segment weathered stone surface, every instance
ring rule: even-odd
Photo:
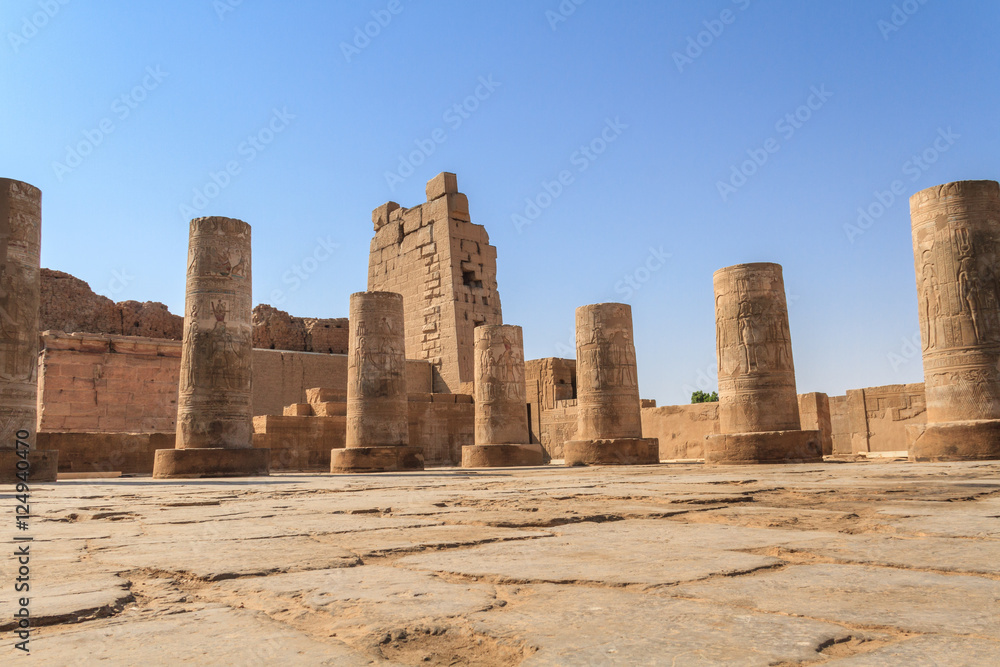
[[[720,605],[640,595],[630,591],[543,585],[515,589],[502,610],[472,615],[478,629],[504,637],[522,638],[538,650],[521,665],[722,665],[771,665],[816,659],[818,647],[846,637],[850,631],[830,623],[750,612]]]
[[[401,560],[406,566],[490,578],[500,581],[567,583],[603,582],[616,585],[663,585],[699,579],[714,575],[731,575],[774,566],[780,562],[773,558],[737,552],[736,548],[756,548],[784,543],[791,536],[722,526],[702,527],[695,538],[694,532],[684,525],[646,521],[625,521],[605,524],[582,523],[557,528],[558,537],[519,543],[500,543],[477,547],[449,556],[411,556]],[[673,553],[668,563],[663,563],[659,554]]]
[[[874,665],[882,667],[938,667],[944,665],[951,667],[978,667],[995,663],[1000,652],[1000,643],[978,638],[946,636],[921,636],[911,638],[859,655],[840,659],[836,659],[823,663],[827,667],[868,667]]]
[[[154,664],[242,665],[263,667],[281,662],[300,664],[357,667],[371,664],[371,660],[335,640],[319,641],[259,613],[216,606],[198,611],[166,615],[149,619],[135,618],[70,627],[68,631],[52,635],[46,634],[32,642],[32,660],[41,664],[66,666],[102,661],[114,663],[126,658],[130,664]],[[198,642],[191,642],[192,635],[200,637]]]
[[[935,573],[835,564],[797,566],[745,578],[704,582],[679,586],[676,590],[677,595],[739,606],[754,610],[791,613],[834,622],[883,627],[889,626],[910,632],[964,634],[1000,639],[1000,616],[996,612],[996,601],[1000,595],[1000,581],[975,577],[949,576]]]
[[[911,664],[922,655],[941,664],[987,664],[998,635],[996,537],[990,523],[1000,516],[1000,462],[922,463],[867,462],[851,465],[831,464],[713,467],[679,464],[625,468],[440,469],[417,474],[364,476],[280,475],[244,480],[161,482],[130,478],[61,482],[33,495],[32,577],[52,589],[66,585],[65,594],[38,596],[61,602],[32,637],[32,658],[45,664],[73,664],[82,655],[156,664],[160,656],[174,664],[181,638],[193,662],[212,662],[190,647],[218,648],[226,664],[281,661],[351,663],[352,655],[377,664],[687,664]],[[950,522],[962,538],[930,533],[921,522]],[[278,657],[253,653],[279,627]],[[9,580],[13,559],[0,559],[0,579]],[[8,541],[14,528],[7,523],[0,536]],[[12,591],[0,590],[4,608]]]
[[[1000,253],[1000,185],[994,181],[961,181],[928,188],[910,197],[914,258],[917,283],[927,409],[927,429],[915,429],[910,454],[915,460],[1000,458],[1000,325],[1000,294],[995,269]],[[947,423],[963,423],[963,427],[946,430]]]
[[[718,270],[713,276],[715,300],[717,351],[719,374],[719,433],[706,439],[705,460],[709,464],[818,461],[823,456],[818,431],[801,431],[784,286],[781,266],[773,263],[739,264]]]

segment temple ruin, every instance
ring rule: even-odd
[[[630,308],[623,304],[598,304],[577,309],[577,359],[524,359],[520,328],[503,324],[497,281],[497,253],[482,225],[474,224],[455,175],[443,172],[427,183],[427,201],[409,209],[390,201],[374,209],[367,292],[352,297],[350,317],[327,319],[295,317],[262,303],[251,310],[250,225],[223,217],[192,220],[185,317],[155,303],[112,302],[70,275],[38,267],[42,193],[23,182],[0,180],[0,303],[4,432],[29,434],[35,481],[61,474],[154,474],[159,477],[265,474],[269,471],[409,470],[437,466],[654,463],[660,461],[750,463],[910,457],[915,460],[1000,458],[1000,378],[996,373],[1000,347],[1000,285],[994,268],[1000,221],[1000,190],[994,181],[952,183],[921,191],[910,199],[926,383],[859,388],[840,396],[797,394],[781,266],[763,263],[732,266],[715,273],[719,402],[664,407],[640,397]],[[6,438],[0,457],[13,457]]]

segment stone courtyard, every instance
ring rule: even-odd
[[[31,555],[33,596],[32,660],[41,665],[125,664],[534,665],[990,665],[1000,652],[1000,462],[911,463],[895,462],[742,466],[671,464],[635,467],[525,468],[486,470],[438,469],[405,474],[347,475],[274,474],[264,479],[153,481],[148,478],[67,480],[34,487]],[[3,581],[14,579],[14,560],[0,560]],[[10,609],[12,588],[3,586],[0,607]],[[15,623],[6,615],[0,629],[9,634]]]

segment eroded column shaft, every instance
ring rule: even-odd
[[[782,270],[780,265],[768,263],[753,263],[733,266],[718,270],[713,277],[715,298],[719,399],[720,433],[730,433],[799,430],[800,424]]]
[[[349,344],[346,448],[406,446],[408,442],[408,429],[403,300],[400,294],[389,292],[360,292],[350,296]]]
[[[240,449],[252,448],[252,416],[251,375],[252,353],[251,227],[243,221],[220,217],[209,217],[191,220],[186,287],[185,316],[178,404],[177,449],[217,448]]]
[[[474,329],[475,425],[475,441],[477,445],[500,444],[523,444],[529,442],[526,405],[522,329],[513,325],[483,325]]]

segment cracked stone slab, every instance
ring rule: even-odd
[[[471,616],[477,629],[497,637],[522,639],[539,650],[521,664],[525,667],[576,665],[728,665],[750,666],[816,660],[819,646],[850,634],[846,629],[831,623],[745,611],[715,604],[645,595],[624,590],[544,585],[523,586],[509,597],[505,608]]]
[[[965,575],[952,575],[852,565],[823,564],[792,566],[780,571],[760,573],[755,576],[684,584],[669,591],[679,596],[775,613],[787,613],[834,622],[893,628],[906,631],[928,633],[970,634],[1000,640],[1000,581]]]
[[[73,667],[97,663],[145,665],[240,665],[266,667],[277,664],[298,664],[358,667],[371,664],[370,660],[335,639],[320,642],[256,612],[218,607],[150,619],[126,618],[71,627],[61,632],[42,634],[31,641],[31,658],[35,664]]]
[[[841,561],[857,563],[914,569],[935,570],[946,572],[987,574],[1000,574],[1000,545],[993,541],[954,540],[935,537],[920,537],[906,538],[864,535],[843,535],[836,538],[811,537],[796,546],[807,552]]]
[[[400,558],[401,565],[418,569],[449,572],[478,577],[493,577],[504,581],[571,582],[597,582],[615,585],[639,584],[653,586],[752,571],[781,564],[777,558],[744,553],[735,550],[784,544],[797,538],[793,532],[714,525],[693,526],[669,521],[647,521],[638,520],[606,523],[580,523],[552,529],[558,536],[523,542],[513,542],[485,545],[454,552],[437,552]]]
[[[15,628],[18,622],[12,618],[13,611],[19,608],[16,602],[22,596],[30,598],[31,624],[36,627],[112,616],[121,611],[132,598],[128,581],[110,573],[89,573],[77,570],[64,571],[60,574],[48,568],[31,570],[30,592],[15,592],[12,578],[4,577],[4,581],[12,582],[0,589],[0,608],[6,612],[0,619],[0,632],[6,632]]]
[[[352,568],[284,574],[225,581],[212,585],[215,589],[229,595],[231,600],[243,600],[268,613],[286,609],[293,600],[311,610],[322,613],[327,617],[325,627],[337,629],[355,628],[363,632],[376,632],[386,628],[397,628],[423,621],[446,618],[491,608],[496,601],[493,586],[471,582],[449,583],[429,573],[411,571],[393,567],[372,565]]]
[[[201,521],[190,524],[157,524],[144,526],[142,541],[172,541],[180,530],[191,540],[236,540],[259,539],[344,533],[390,528],[400,529],[436,525],[441,522],[424,519],[384,517],[378,515],[316,514],[289,513],[264,517],[242,517],[213,521]]]
[[[318,538],[321,542],[335,545],[364,557],[376,556],[399,552],[412,551],[429,548],[436,549],[445,549],[478,544],[524,540],[530,541],[539,538],[551,537],[553,533],[545,531],[489,527],[470,525],[438,525],[425,527],[396,529],[385,529],[356,533],[351,533],[322,536]]]
[[[143,542],[95,550],[92,554],[92,561],[120,570],[145,569],[189,574],[207,581],[212,581],[236,577],[264,575],[281,572],[349,567],[359,564],[359,558],[348,550],[322,543],[311,537],[280,537],[267,540],[211,540],[189,541],[181,539],[169,544],[161,542]]]
[[[824,663],[824,667],[869,667],[875,665],[882,667],[940,667],[946,665],[950,667],[980,667],[997,663],[1000,658],[1000,643],[977,638],[927,635],[908,639],[859,655],[837,659]]]

